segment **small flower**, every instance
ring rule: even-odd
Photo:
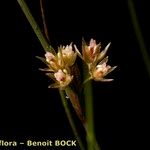
[[[75,44],[74,46],[76,51],[80,58],[81,58],[89,65],[97,63],[102,60],[105,56],[108,49],[111,43],[110,43],[106,46],[104,50],[101,51],[101,43],[97,44],[96,45],[96,40],[92,39],[91,39],[89,45],[87,45],[83,39],[82,44],[82,56],[81,54],[77,48]]]
[[[54,73],[54,77],[55,77],[57,81],[61,82],[65,81],[66,76],[64,72],[62,70],[58,70],[58,72]]]
[[[91,39],[89,45],[90,46],[87,46],[83,47],[82,53],[83,51],[83,57],[87,62],[92,63],[93,62],[95,57],[96,57],[98,53],[97,53],[98,51],[99,53],[100,45],[99,43],[97,46],[96,41],[97,40]]]
[[[116,67],[117,66],[112,67],[106,64],[106,62],[103,63],[96,66],[96,67],[91,73],[92,78],[96,81],[113,81],[113,79],[105,79],[104,77],[109,73],[113,71]]]
[[[45,55],[46,61],[50,63],[51,61],[55,61],[56,59],[56,58],[52,53],[48,52],[47,51]]]
[[[72,44],[72,43],[68,46],[67,44],[66,48],[64,45],[61,50],[62,51],[62,55],[64,62],[67,66],[72,66],[75,62],[77,55],[77,53],[73,51]]]
[[[47,64],[48,68],[42,69],[39,70],[45,71],[47,72],[46,75],[48,76],[56,82],[48,87],[53,88],[64,88],[69,85],[73,78],[73,75],[71,75],[71,68],[70,68],[75,62],[77,56],[77,52],[75,51],[73,51],[72,44],[71,42],[71,44],[66,46],[62,46],[58,47],[58,52],[56,53],[46,52],[45,57],[46,58],[37,57],[45,63]]]
[[[55,56],[54,54],[50,52],[46,52],[45,57],[46,61],[48,64],[49,68],[55,72],[59,70],[60,69],[66,68],[72,66],[75,62],[77,55],[77,53],[73,51],[72,44],[72,42],[68,47],[68,44],[65,48],[65,46],[61,46],[58,48],[58,52]]]
[[[61,68],[62,67],[58,64],[58,60],[56,56],[55,56],[50,52],[46,52],[45,57],[47,63],[50,70],[53,70],[51,71],[55,72]]]
[[[73,78],[73,76],[72,76],[68,73],[66,69],[62,70],[60,69],[55,73],[53,74],[53,78],[56,83],[53,84],[48,87],[51,88],[64,88],[69,85]],[[49,75],[52,79],[52,74],[46,74]]]

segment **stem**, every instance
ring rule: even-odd
[[[46,39],[43,35],[40,29],[40,28],[33,17],[27,5],[24,0],[17,0],[17,1],[19,4],[26,17],[34,31],[34,32],[38,38],[45,51],[47,51],[51,50],[52,52],[52,50],[49,45]]]
[[[74,109],[78,117],[82,123],[84,127],[86,127],[85,120],[84,116],[83,115],[79,101],[77,94],[75,94],[75,92],[69,87],[68,86],[65,90],[66,93],[69,98]]]
[[[131,17],[131,18],[135,32],[140,48],[143,59],[148,72],[150,78],[150,61],[146,48],[144,41],[144,39],[142,35],[142,33],[140,29],[139,23],[137,17],[135,9],[134,4],[132,0],[128,0],[127,3],[128,1],[128,6]]]
[[[93,133],[95,133],[91,131],[89,127],[88,129],[88,125],[87,122],[86,122],[81,109],[80,106],[78,97],[73,90],[69,87],[68,86],[65,90],[65,91],[71,102],[73,107],[74,108],[77,115],[82,123],[83,126],[86,132],[87,136],[88,149],[91,150],[101,150],[97,142],[94,134],[90,134]],[[89,118],[89,122],[90,120],[92,118]],[[90,102],[89,106],[91,104]]]
[[[95,135],[94,134],[94,119],[93,115],[94,117],[93,110],[93,95],[91,82],[87,82],[88,83],[84,84],[84,90],[85,106],[86,115],[87,127],[88,134],[87,137],[87,144],[88,150],[93,150],[93,140]],[[88,71],[86,67],[85,69],[85,65],[84,67],[83,65],[84,69],[83,75],[85,80],[86,81],[88,75]]]
[[[66,114],[68,118],[70,124],[74,134],[79,144],[81,150],[85,150],[79,135],[75,126],[75,124],[72,118],[71,111],[70,113],[69,106],[68,105],[63,91],[59,90],[60,95],[61,97],[62,103],[65,109]]]
[[[44,31],[46,37],[48,41],[50,41],[48,31],[47,24],[45,18],[43,4],[43,0],[40,0],[40,2],[41,14],[43,23]]]
[[[93,145],[94,131],[94,119],[93,115],[94,117],[93,112],[93,94],[91,84],[89,81],[85,86],[84,93],[85,91],[85,96],[86,104],[85,102],[86,106],[85,104],[86,109],[86,113],[87,125],[87,129],[89,133],[89,138],[87,138],[88,148],[90,150],[92,150]]]

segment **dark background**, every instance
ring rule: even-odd
[[[109,0],[103,1],[68,1],[51,1],[45,0],[45,8],[46,18],[48,26],[51,44],[55,48],[60,45],[66,45],[73,41],[80,48],[82,36],[87,41],[93,38],[102,43],[103,49],[111,40],[112,44],[108,52],[110,65],[116,65],[119,67],[109,77],[114,78],[114,82],[108,83],[93,82],[95,126],[95,130],[98,141],[101,144],[102,150],[111,150],[138,149],[148,146],[148,141],[146,137],[149,135],[149,85],[149,78],[140,50],[131,20],[128,8],[127,1],[113,1]],[[49,89],[47,88],[51,81],[37,68],[45,67],[43,63],[36,59],[35,56],[44,56],[44,51],[18,4],[16,3],[13,16],[9,17],[11,21],[7,24],[12,31],[5,35],[7,40],[1,41],[4,45],[2,58],[6,59],[1,63],[3,70],[1,75],[3,75],[2,82],[0,113],[1,117],[0,126],[0,135],[1,139],[13,139],[24,140],[30,137],[36,139],[74,139],[74,137],[61,102],[57,89]],[[148,2],[143,1],[134,1],[141,29],[146,45],[147,50],[149,50],[149,30],[148,15],[149,13]],[[42,25],[39,1],[34,1],[26,0],[27,3],[31,10],[33,15],[42,29]],[[81,128],[81,133],[83,132]]]

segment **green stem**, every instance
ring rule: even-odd
[[[93,94],[90,80],[89,82],[88,82],[84,85],[85,101],[86,101],[85,104],[86,115],[87,125],[87,130],[89,135],[87,135],[87,138],[88,150],[93,150],[93,140],[95,135],[94,134],[94,120],[93,115],[94,117],[93,112]]]
[[[90,81],[85,84],[84,85],[84,91],[85,107],[86,116],[87,126],[87,132],[88,130],[87,139],[87,144],[88,150],[93,150],[93,140],[95,136],[94,133],[94,120],[93,115],[94,117],[93,110],[93,95],[91,82]],[[87,79],[88,77],[88,71],[86,67],[84,65],[84,79]]]
[[[69,122],[72,128],[74,134],[79,144],[81,150],[85,150],[79,135],[78,134],[77,130],[75,126],[75,124],[72,118],[71,111],[70,113],[69,107],[67,103],[67,100],[66,99],[63,91],[59,90],[60,95],[61,97],[62,103],[65,109],[65,111],[67,115]]]
[[[143,59],[148,72],[150,78],[150,61],[148,53],[146,49],[145,42],[144,44],[144,39],[142,35],[142,33],[140,29],[139,23],[137,17],[135,9],[134,4],[132,0],[128,0],[127,3],[128,1],[128,6],[131,17],[131,18],[135,32],[140,48]]]
[[[77,115],[81,121],[84,128],[86,132],[87,136],[88,149],[91,150],[100,150],[100,148],[97,142],[94,134],[94,130],[91,130],[91,126],[88,125],[92,125],[91,124],[90,120],[93,118],[91,118],[91,111],[93,112],[93,111],[92,109],[90,112],[90,114],[87,116],[90,116],[89,119],[88,117],[90,123],[89,124],[86,122],[81,109],[78,97],[74,91],[69,87],[68,86],[65,90],[66,93],[70,100],[75,111]],[[88,107],[91,109],[91,105],[91,104],[90,102]],[[88,98],[85,100],[89,100],[89,96]],[[88,94],[92,95],[91,93]],[[94,114],[92,112],[92,115]],[[88,92],[90,91],[85,91]],[[92,127],[94,128],[93,125]]]
[[[88,150],[101,150],[101,149],[98,144],[96,140],[94,128],[94,117],[93,102],[93,93],[92,84],[90,80],[88,82],[84,83],[84,93],[85,103],[86,117],[87,125],[86,129],[87,135],[87,144]],[[91,79],[88,76],[88,68],[85,67],[87,66],[83,66],[84,70],[83,75],[84,75],[84,79]]]
[[[41,13],[43,24],[44,32],[46,37],[48,41],[50,41],[48,31],[47,25],[45,17],[43,4],[44,0],[40,0]]]
[[[24,0],[17,0],[17,1],[19,4],[21,8],[29,22],[34,31],[34,32],[38,38],[45,51],[47,51],[51,50],[52,52],[52,50],[48,43],[46,39],[43,35],[43,34],[40,29],[40,28],[33,17],[27,5]]]

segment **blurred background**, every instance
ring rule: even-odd
[[[110,42],[112,43],[108,52],[110,65],[116,65],[119,67],[108,76],[115,79],[110,83],[92,82],[93,86],[94,104],[95,132],[98,140],[103,150],[143,149],[148,145],[149,126],[149,81],[150,77],[148,72],[149,68],[149,36],[150,32],[149,27],[149,10],[147,1],[126,1],[128,0],[121,1],[117,0],[113,1],[109,0],[101,1],[79,1],[51,1],[45,0],[44,4],[46,19],[48,27],[51,45],[56,49],[60,45],[65,45],[73,42],[79,47],[81,47],[81,40],[83,36],[87,42],[92,38],[102,43],[102,49]],[[74,139],[74,137],[63,107],[60,98],[59,94],[57,89],[47,89],[48,85],[53,82],[47,78],[44,73],[38,70],[38,69],[46,66],[34,56],[44,56],[44,51],[28,22],[16,1],[15,14],[10,22],[12,29],[12,38],[7,37],[7,42],[5,50],[6,65],[4,61],[2,66],[5,66],[4,77],[2,79],[5,83],[3,86],[0,110],[1,117],[0,126],[0,138],[6,138],[22,140],[31,137],[37,139]],[[27,3],[33,15],[42,29],[42,21],[39,1],[34,1],[26,0]],[[137,26],[133,9],[134,5],[142,35],[144,40],[144,55],[140,47],[139,37],[139,31],[137,35],[135,31]],[[80,122],[77,121],[80,129]],[[144,58],[148,58],[146,62]],[[82,128],[80,133],[83,133]]]

